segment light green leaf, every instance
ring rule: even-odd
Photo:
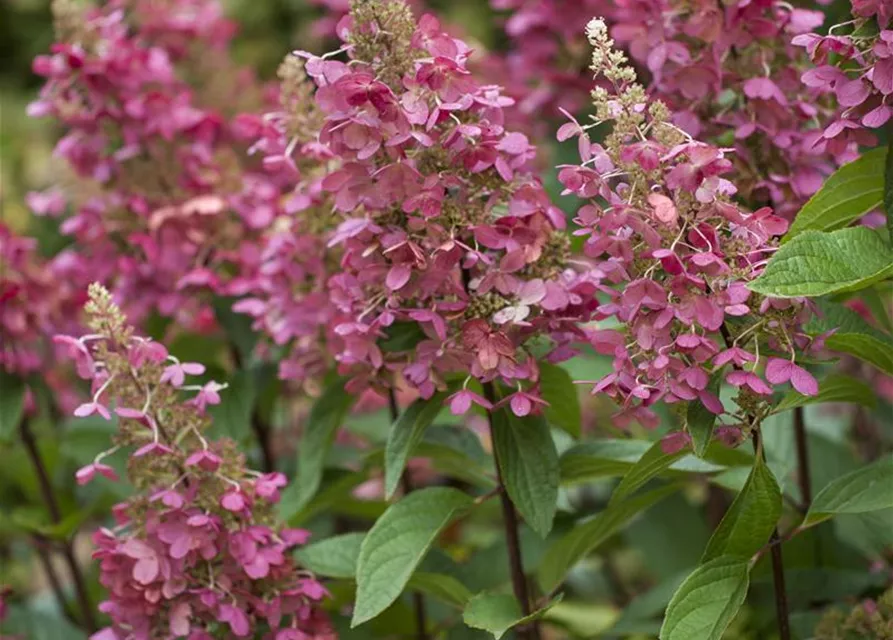
[[[700,566],[683,582],[669,603],[660,633],[660,640],[719,640],[745,600],[749,584],[749,564],[747,560],[735,557],[718,557]]]
[[[316,493],[320,485],[326,456],[333,442],[337,430],[343,422],[354,400],[354,396],[345,391],[345,379],[339,378],[330,384],[316,401],[306,422],[306,429],[299,446],[296,479],[283,496],[283,502],[289,504],[293,511],[284,514],[286,519],[303,508]]]
[[[379,346],[381,350],[387,353],[406,351],[413,350],[418,343],[426,338],[424,331],[417,322],[395,322],[384,329],[385,337],[379,341]]]
[[[832,374],[820,382],[818,395],[812,396],[805,396],[795,391],[788,392],[773,410],[773,413],[780,413],[801,406],[818,403],[843,402],[858,404],[865,407],[872,408],[876,406],[875,392],[871,387],[849,375],[839,374]]]
[[[862,290],[859,295],[871,312],[873,319],[879,324],[881,329],[888,334],[893,332],[893,320],[887,307],[887,301],[893,293],[893,287],[888,287],[886,283],[882,283],[873,287]]]
[[[887,227],[891,242],[893,242],[893,139],[888,144],[885,156],[884,185],[883,203],[886,215]],[[878,149],[874,152],[882,151],[882,149]]]
[[[712,438],[714,426],[717,416],[706,408],[699,400],[689,401],[686,413],[686,429],[691,437],[694,454],[703,459]],[[708,384],[707,391],[719,398],[722,376],[721,372],[717,372],[711,378]]]
[[[807,230],[830,231],[848,226],[853,221],[879,207],[885,199],[885,188],[884,169],[886,153],[884,149],[875,149],[865,153],[854,161],[843,166],[826,179],[822,187],[799,211],[783,241],[786,242]]]
[[[660,441],[656,441],[651,446],[624,476],[614,491],[609,502],[609,507],[619,503],[649,481],[667,469],[675,462],[687,454],[682,450],[668,455],[663,452]]]
[[[567,573],[576,563],[606,540],[636,515],[678,490],[678,486],[670,485],[640,495],[610,507],[601,512],[592,519],[576,526],[572,530],[556,541],[547,549],[540,563],[538,580],[544,592],[550,592],[561,583]]]
[[[360,532],[337,535],[300,548],[293,554],[303,567],[308,569],[318,576],[337,578],[355,578],[358,559],[362,542],[366,534]]]
[[[806,331],[813,336],[833,329],[836,332],[827,338],[825,344],[829,349],[853,355],[869,363],[888,374],[893,376],[893,337],[873,327],[866,322],[855,312],[840,305],[819,300],[818,306],[822,316],[812,318],[806,327]]]
[[[831,482],[815,497],[802,526],[810,526],[826,520],[836,514],[864,513],[893,507],[893,455],[887,455],[878,461],[843,476]]]
[[[540,389],[542,398],[550,404],[544,410],[545,417],[550,424],[563,430],[576,438],[580,437],[581,421],[581,410],[576,386],[567,370],[561,367],[545,362],[540,362]]]
[[[423,572],[415,572],[408,582],[408,587],[415,590],[431,596],[450,606],[462,610],[472,596],[471,591],[455,578],[446,574]]]
[[[18,427],[22,417],[26,387],[23,381],[17,377],[0,370],[0,442],[11,441],[15,432]]]
[[[473,504],[472,498],[458,490],[445,487],[434,487],[413,492],[388,508],[364,538],[360,550],[356,576],[358,584],[356,602],[351,625],[356,626],[375,617],[396,600],[441,530],[454,518]]]
[[[425,430],[434,420],[443,407],[443,403],[448,394],[440,391],[427,400],[421,398],[412,403],[399,417],[392,427],[388,439],[385,451],[385,499],[390,499],[398,487],[402,473],[408,460],[424,435]]]
[[[490,633],[498,640],[511,628],[531,622],[539,618],[562,599],[561,595],[555,598],[542,608],[524,617],[517,601],[512,595],[496,593],[483,592],[476,595],[469,601],[463,614],[463,621],[470,627],[484,630]]]
[[[561,478],[563,484],[576,484],[601,478],[622,476],[637,463],[653,444],[649,441],[637,440],[605,439],[578,444],[567,451],[560,457]],[[721,471],[726,467],[720,464],[700,459],[693,456],[686,456],[671,464],[665,474],[680,473],[709,473]],[[749,459],[743,456],[739,464],[750,464]]]
[[[761,457],[757,457],[752,470],[740,493],[738,494],[709,541],[701,561],[703,563],[725,555],[749,559],[765,544],[777,524],[782,508],[781,492],[774,476]]]
[[[529,415],[520,419],[505,407],[491,413],[494,452],[507,493],[519,512],[531,528],[544,538],[551,530],[557,502],[560,473],[557,451],[548,426],[542,416]]]
[[[778,249],[771,258],[762,274],[747,286],[755,292],[774,297],[812,297],[861,289],[893,274],[893,251],[877,232],[866,227],[851,227],[827,233],[816,231],[806,231]]]

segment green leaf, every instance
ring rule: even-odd
[[[650,441],[622,439],[605,439],[578,444],[565,452],[560,459],[561,478],[563,484],[575,484],[608,477],[623,476],[653,446]],[[699,459],[693,456],[685,456],[672,464],[666,471],[668,475],[679,472],[694,473],[709,473],[722,471],[725,467],[721,464]],[[750,459],[740,461],[749,465]]]
[[[839,374],[832,374],[820,382],[819,393],[815,396],[805,396],[795,391],[788,392],[774,408],[772,413],[780,413],[798,407],[816,403],[845,402],[857,404],[873,409],[876,405],[875,392],[871,387],[849,375]]]
[[[414,349],[417,344],[426,338],[424,331],[418,323],[414,322],[395,322],[384,329],[385,335],[379,342],[379,346],[385,353],[406,351]]]
[[[538,580],[544,592],[550,592],[562,582],[567,572],[581,559],[606,540],[636,515],[678,490],[679,486],[669,485],[640,495],[626,501],[607,508],[592,519],[576,526],[572,530],[556,541],[547,549],[540,563]]]
[[[453,576],[437,573],[417,572],[412,575],[408,583],[408,587],[415,590],[431,596],[450,606],[462,610],[472,596],[472,592]]]
[[[806,231],[778,249],[769,261],[761,275],[748,286],[752,291],[769,296],[786,298],[791,297],[814,297],[834,293],[859,290],[893,274],[893,251],[877,232],[866,227],[851,227],[827,233],[816,231]]]
[[[701,560],[704,563],[722,556],[732,556],[750,559],[766,542],[776,526],[782,510],[782,501],[781,492],[773,474],[759,455],[747,480],[712,536]]]
[[[818,306],[822,316],[813,317],[805,327],[808,334],[815,335],[832,330],[836,331],[827,338],[825,344],[829,349],[853,355],[869,363],[888,374],[893,376],[893,337],[873,327],[866,322],[855,312],[840,305],[819,301]]]
[[[663,452],[660,441],[656,441],[651,446],[624,476],[614,491],[609,502],[609,507],[619,503],[649,481],[671,466],[676,461],[687,454],[684,450],[669,454]]]
[[[889,334],[893,331],[893,320],[887,308],[887,301],[893,292],[893,288],[889,288],[886,283],[882,283],[873,287],[862,290],[859,295],[862,300],[870,310],[873,318],[880,326],[883,331]]]
[[[580,437],[581,421],[581,411],[577,388],[567,370],[561,367],[545,362],[540,362],[540,389],[542,398],[550,404],[544,410],[545,417],[550,424],[563,430],[576,438]]]
[[[893,138],[888,143],[885,158],[884,183],[883,203],[886,216],[887,228],[890,241],[893,242]]]
[[[815,497],[802,526],[810,526],[826,520],[836,514],[844,514],[863,513],[893,507],[893,455],[888,455],[868,466],[860,468],[833,481]]]
[[[686,428],[692,440],[693,451],[699,458],[703,458],[712,438],[714,426],[717,416],[706,408],[701,401],[695,400],[688,403],[686,414]],[[709,380],[707,391],[719,398],[722,376],[721,372],[717,372]]]
[[[551,530],[557,502],[560,473],[557,451],[546,421],[540,416],[529,415],[520,419],[505,407],[491,413],[494,452],[507,493],[522,516],[531,528],[544,538]]]
[[[242,369],[235,372],[227,382],[228,386],[221,394],[221,400],[220,404],[209,407],[208,411],[212,418],[215,429],[219,429],[222,434],[233,439],[237,442],[241,442],[249,438],[251,433],[251,423],[258,392],[254,371]]]
[[[355,398],[345,390],[345,379],[339,378],[329,385],[315,403],[307,420],[306,428],[299,446],[296,477],[294,483],[294,495],[290,496],[289,504],[292,509],[291,514],[285,514],[287,519],[294,513],[303,508],[316,493],[320,485],[326,456],[333,442],[337,430],[344,420]]]
[[[351,625],[356,626],[375,617],[396,600],[441,530],[454,518],[473,504],[472,498],[458,490],[446,487],[425,488],[410,494],[388,508],[368,533],[362,542],[357,567],[357,597]]]
[[[853,221],[881,206],[882,202],[886,200],[885,183],[885,149],[875,149],[867,152],[854,161],[843,166],[826,179],[822,187],[799,211],[783,241],[786,242],[807,230],[830,231],[848,226]]]
[[[365,533],[349,533],[331,537],[300,548],[293,554],[303,567],[308,569],[318,576],[337,578],[355,578],[357,563]]]
[[[660,640],[719,640],[745,600],[749,584],[749,565],[747,560],[734,557],[718,557],[699,567],[683,582],[669,603],[660,633]]]
[[[216,320],[225,331],[230,342],[235,346],[240,365],[244,366],[252,357],[254,348],[258,340],[258,333],[252,329],[253,320],[250,315],[234,312],[232,308],[239,299],[227,297],[216,297],[212,303]]]
[[[561,595],[555,598],[542,608],[526,616],[522,614],[520,607],[514,596],[506,594],[482,592],[476,595],[469,601],[463,614],[463,621],[470,627],[484,630],[490,633],[498,640],[511,628],[528,623],[539,618],[562,599]]]
[[[0,442],[7,442],[13,440],[13,435],[18,427],[21,420],[26,389],[24,382],[19,378],[0,370]]]
[[[385,499],[390,499],[398,487],[401,476],[408,460],[421,440],[427,427],[432,423],[442,409],[444,401],[448,394],[440,391],[427,400],[421,398],[412,403],[399,417],[393,425],[389,435],[385,451]]]

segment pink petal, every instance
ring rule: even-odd
[[[818,394],[819,388],[817,381],[807,370],[798,366],[791,364],[792,373],[790,379],[792,386],[800,393],[807,396],[814,396]]]
[[[791,377],[792,373],[792,363],[784,359],[776,358],[770,358],[767,364],[765,372],[766,379],[773,384],[781,384],[788,381]]]
[[[399,290],[401,288],[409,281],[411,274],[411,269],[409,265],[404,264],[393,265],[388,274],[386,280],[386,284],[389,289],[393,291]]]

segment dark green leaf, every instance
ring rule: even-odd
[[[12,440],[14,434],[18,427],[22,417],[26,388],[24,382],[19,378],[0,370],[0,442],[7,442]]]
[[[711,538],[702,558],[702,563],[724,556],[731,556],[749,559],[763,546],[776,526],[782,510],[781,492],[774,476],[760,456],[756,458],[753,468],[741,491],[735,499]]]
[[[248,315],[234,312],[232,307],[239,300],[235,298],[223,297],[217,297],[212,301],[216,320],[225,331],[230,342],[235,346],[240,365],[244,367],[250,360],[255,346],[258,340],[258,334],[252,328],[253,319]]]
[[[893,507],[893,455],[886,455],[878,461],[843,476],[833,481],[816,496],[804,521],[803,526],[811,526],[829,518],[836,514],[869,512]]]
[[[469,589],[452,576],[443,574],[417,571],[413,574],[408,583],[408,587],[415,590],[431,596],[454,608],[463,609],[472,595]]]
[[[366,534],[361,532],[344,534],[325,539],[298,549],[294,555],[303,567],[310,570],[318,576],[336,578],[355,578],[358,559],[362,542]]]
[[[858,404],[865,407],[872,408],[876,406],[875,392],[872,388],[849,375],[839,374],[832,374],[820,382],[818,395],[812,396],[805,396],[795,391],[791,391],[782,398],[778,405],[773,409],[773,413],[780,413],[801,406],[818,403],[843,402]]]
[[[447,396],[448,392],[438,392],[428,399],[419,399],[412,403],[399,417],[394,423],[390,432],[385,451],[385,499],[390,499],[398,487],[405,465],[422,438],[426,429],[434,420],[442,409],[444,400]]]
[[[332,444],[337,430],[341,425],[355,398],[345,390],[345,379],[339,378],[329,385],[315,403],[307,420],[305,431],[299,446],[296,477],[292,485],[293,489],[288,503],[293,511],[284,515],[286,520],[303,508],[316,493],[320,485],[326,456]]]
[[[214,428],[224,435],[231,438],[237,442],[244,442],[250,438],[251,430],[251,423],[258,392],[254,371],[242,369],[235,372],[229,379],[227,388],[221,392],[221,400],[220,404],[209,407],[208,411],[213,420]]]
[[[830,231],[848,226],[850,223],[880,206],[886,199],[884,169],[886,152],[882,149],[876,149],[867,152],[854,161],[843,166],[826,179],[822,187],[803,207],[798,213],[784,239],[785,242],[807,230]]]
[[[467,626],[488,631],[498,640],[511,628],[528,623],[539,618],[562,599],[561,595],[555,598],[542,608],[528,615],[524,616],[517,601],[513,596],[506,594],[484,592],[476,595],[469,600],[463,615],[463,620]]]
[[[507,493],[523,518],[541,537],[545,537],[551,529],[556,508],[560,475],[557,452],[546,421],[540,416],[529,415],[520,419],[505,407],[491,413],[494,452]]]
[[[396,600],[441,530],[455,517],[472,505],[473,499],[456,489],[442,487],[423,489],[410,494],[388,508],[365,537],[361,546],[356,575],[358,586],[352,626],[356,626],[377,616]]]
[[[885,158],[884,181],[884,187],[883,202],[886,215],[887,228],[890,241],[893,242],[893,138],[888,143]],[[876,152],[881,150],[873,150]]]
[[[699,567],[683,582],[669,603],[660,633],[660,640],[719,640],[745,600],[749,584],[749,565],[747,560],[734,557],[718,557]]]
[[[717,416],[706,408],[702,402],[695,400],[689,402],[686,413],[686,428],[692,440],[693,452],[702,459],[712,438],[714,425]],[[708,384],[707,390],[718,398],[722,379],[722,372],[717,372],[711,378]]]
[[[853,355],[869,363],[888,374],[893,376],[893,337],[873,327],[866,322],[855,312],[840,305],[819,301],[818,305],[821,315],[812,318],[806,326],[806,331],[812,335],[816,335],[832,330],[836,331],[826,339],[826,345],[829,349]]]
[[[581,411],[577,389],[569,373],[561,367],[545,362],[540,362],[540,387],[542,398],[550,404],[544,410],[545,417],[550,424],[563,430],[576,438],[580,437],[581,421]]]
[[[609,507],[616,505],[629,496],[652,479],[667,469],[686,454],[684,450],[669,454],[663,453],[660,441],[656,441],[651,446],[624,476],[614,491],[609,502]]]
[[[679,489],[671,485],[648,492],[608,508],[587,522],[578,525],[568,533],[556,541],[548,548],[541,561],[538,573],[538,580],[544,592],[550,592],[561,583],[567,573],[576,563],[617,531],[636,515]]]
[[[774,297],[815,297],[833,293],[860,290],[893,274],[893,251],[877,232],[867,227],[851,227],[827,233],[816,231],[806,231],[778,249],[771,258],[762,274],[747,286],[755,292]]]
[[[408,351],[414,349],[418,343],[425,339],[425,333],[418,323],[414,322],[396,322],[384,329],[386,337],[379,341],[379,346],[385,353]]]

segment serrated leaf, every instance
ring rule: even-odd
[[[692,440],[692,447],[696,456],[703,458],[711,441],[715,422],[717,417],[714,413],[706,408],[700,400],[689,401],[686,413],[686,429]],[[722,376],[721,372],[716,372],[710,379],[707,390],[715,396],[719,397]]]
[[[637,463],[653,444],[648,441],[636,440],[605,439],[578,444],[562,454],[560,464],[562,483],[570,485],[608,477],[622,476]],[[676,473],[712,473],[722,471],[726,466],[691,456],[685,456],[671,464],[664,475]],[[741,465],[749,461],[742,460]]]
[[[375,617],[396,600],[441,530],[454,518],[473,503],[472,498],[458,490],[446,487],[425,488],[410,494],[388,508],[368,533],[362,542],[357,567],[357,597],[351,625],[356,626]]]
[[[781,492],[773,474],[759,455],[755,460],[754,466],[747,480],[712,536],[701,560],[702,564],[725,555],[749,559],[764,545],[775,528],[782,511],[782,501]]]
[[[786,298],[793,297],[812,297],[861,289],[893,274],[893,251],[877,232],[867,227],[851,227],[827,233],[816,231],[806,231],[778,249],[770,259],[762,274],[748,285],[751,290],[769,296]]]
[[[556,597],[543,607],[528,615],[524,616],[516,599],[512,595],[497,593],[490,593],[484,592],[476,595],[469,601],[463,614],[463,621],[470,627],[484,630],[490,633],[498,640],[510,629],[533,621],[539,618],[562,599],[562,594]]]
[[[318,576],[336,578],[355,578],[358,559],[362,542],[366,534],[361,532],[337,535],[303,547],[298,549],[294,554],[303,567],[308,569]]]
[[[680,586],[669,603],[660,633],[660,640],[719,640],[745,600],[749,584],[749,564],[747,560],[733,557],[719,557],[697,568]]]
[[[786,242],[807,230],[830,231],[848,226],[853,221],[881,206],[885,199],[885,158],[886,154],[884,149],[875,149],[865,153],[856,160],[841,167],[825,180],[822,187],[799,211],[783,241]]]
[[[18,427],[22,417],[26,388],[24,382],[19,378],[0,370],[0,442],[7,442],[13,440],[13,435]]]
[[[538,580],[544,592],[550,592],[561,583],[568,571],[581,559],[606,540],[636,515],[677,491],[679,487],[670,485],[640,495],[610,507],[601,512],[592,519],[576,526],[569,532],[549,546],[540,562]]]
[[[402,413],[392,426],[385,449],[385,499],[390,499],[398,487],[402,473],[408,460],[424,435],[425,430],[435,419],[443,407],[443,403],[448,394],[444,392],[436,393],[429,399],[419,399],[414,402]]]
[[[810,335],[817,335],[832,330],[836,331],[826,339],[825,344],[829,349],[853,355],[869,363],[888,374],[893,376],[893,337],[873,327],[866,322],[855,312],[840,305],[819,300],[818,305],[821,315],[813,317],[804,328]]]
[[[831,482],[815,497],[802,526],[812,526],[837,514],[865,513],[893,507],[893,455],[887,455],[868,466],[858,469]]]
[[[299,511],[313,498],[320,486],[326,456],[333,442],[337,430],[343,422],[355,398],[345,390],[345,379],[339,378],[330,384],[316,401],[307,419],[306,428],[299,445],[296,477],[288,491],[288,502],[283,495],[283,501],[289,504],[291,511],[283,514],[286,520]]]
[[[820,382],[818,395],[812,396],[805,396],[795,391],[788,392],[774,408],[772,413],[780,413],[797,407],[819,403],[842,402],[858,404],[865,407],[872,408],[876,406],[875,392],[871,387],[849,375],[839,374],[832,374]]]
[[[581,421],[581,411],[577,388],[568,372],[561,367],[545,362],[539,362],[541,397],[550,404],[544,409],[544,415],[550,424],[563,430],[576,438],[580,437]]]
[[[609,502],[609,507],[617,504],[658,475],[667,469],[675,462],[687,454],[684,450],[669,454],[663,452],[660,441],[656,441],[649,448],[624,476],[613,492]]]
[[[454,608],[463,609],[472,596],[472,592],[453,576],[438,573],[422,572],[414,572],[408,583],[408,587],[415,590],[431,596]]]
[[[505,407],[491,413],[494,452],[507,493],[520,514],[531,528],[544,538],[551,530],[557,503],[560,474],[557,451],[546,421],[540,416],[529,415],[522,418],[517,417]]]

